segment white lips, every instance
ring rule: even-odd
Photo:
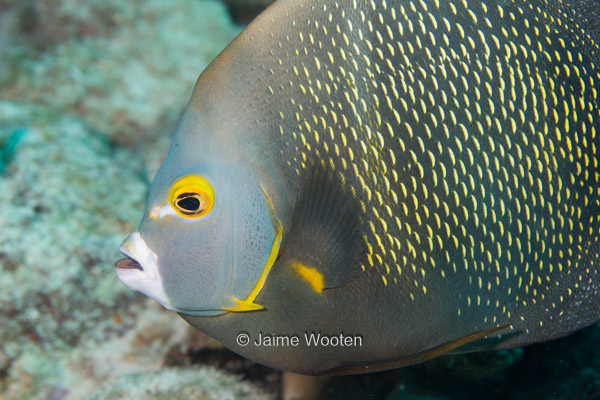
[[[119,250],[124,255],[137,261],[143,269],[143,272],[135,268],[116,268],[116,272],[119,280],[129,288],[142,293],[158,302],[164,307],[168,309],[173,309],[165,293],[161,277],[158,270],[158,257],[146,244],[139,232],[135,232],[126,238]]]

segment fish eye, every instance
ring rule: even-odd
[[[212,186],[205,178],[195,175],[189,175],[181,178],[172,186],[169,197],[169,202],[177,214],[181,217],[188,219],[198,219],[204,217],[210,213],[214,205],[215,199],[215,195]]]
[[[201,196],[196,193],[183,193],[175,198],[175,203],[180,212],[187,215],[194,215],[198,214],[202,212],[204,207],[204,201]]]

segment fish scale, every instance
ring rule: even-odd
[[[510,1],[364,0],[279,0],[242,33],[200,78],[170,152],[151,192],[149,208],[162,190],[167,190],[179,165],[230,159],[243,160],[258,180],[267,201],[276,235],[269,259],[277,255],[273,265],[259,266],[260,279],[245,302],[249,308],[211,318],[176,308],[186,320],[238,352],[268,365],[304,373],[350,373],[370,371],[418,362],[452,350],[508,348],[565,335],[600,319],[598,272],[600,221],[600,168],[596,146],[599,115],[597,88],[600,82],[599,35],[592,21],[600,15],[600,6],[590,1],[514,0]],[[308,347],[273,349],[245,347],[235,343],[232,334],[242,329],[255,337],[259,331],[299,332],[307,329],[325,332],[358,331],[371,345],[360,348],[314,349]],[[163,246],[161,229],[148,223],[139,229],[151,248]],[[177,148],[204,147],[201,157]]]
[[[528,326],[553,320],[568,311],[561,304],[587,295],[597,270],[578,261],[587,255],[590,239],[598,234],[600,192],[596,146],[598,68],[579,43],[564,41],[552,27],[557,20],[543,12],[544,2],[510,2],[505,4],[474,2],[356,2],[345,8],[339,1],[299,7],[313,10],[306,19],[295,18],[296,36],[286,35],[285,58],[275,53],[270,68],[285,81],[280,91],[303,96],[303,102],[292,96],[280,116],[278,133],[288,142],[289,153],[300,156],[281,159],[302,174],[300,165],[314,152],[342,173],[358,177],[358,195],[364,203],[369,230],[364,233],[369,253],[364,269],[376,269],[383,284],[409,291],[411,299],[427,295],[432,275],[443,281],[455,275],[454,283],[467,288],[455,312],[459,315],[474,307],[481,308],[481,325],[516,318]],[[568,25],[564,29],[580,40],[584,33]],[[598,257],[597,246],[589,256]],[[328,57],[312,56],[315,51]],[[533,306],[541,312],[527,311]],[[578,65],[564,63],[579,60]]]
[[[491,287],[504,287],[503,305],[508,299],[516,304],[543,302],[562,271],[575,265],[573,258],[581,255],[586,238],[597,233],[599,185],[596,151],[597,98],[594,86],[598,79],[598,68],[592,63],[581,68],[588,76],[581,76],[579,67],[559,63],[561,59],[588,59],[577,46],[555,39],[561,47],[553,48],[548,16],[536,11],[534,2],[490,6],[480,2],[479,19],[465,2],[409,2],[402,4],[367,2],[372,8],[371,18],[360,11],[361,28],[354,28],[350,18],[346,20],[348,31],[341,31],[348,12],[326,1],[322,8],[329,11],[323,21],[307,19],[299,32],[296,53],[308,52],[304,44],[311,28],[322,34],[316,46],[333,55],[319,64],[313,78],[293,67],[295,78],[288,85],[308,88],[317,106],[325,80],[339,95],[307,116],[303,104],[293,99],[287,114],[282,112],[279,133],[297,138],[292,153],[301,153],[303,161],[321,139],[328,149],[335,149],[336,134],[345,136],[346,151],[316,150],[339,169],[360,175],[372,239],[369,266],[380,270],[383,284],[396,284],[402,278],[415,283],[414,295],[426,295],[426,272],[442,275],[466,271],[470,284],[478,286],[479,294],[465,300],[465,309],[473,303],[489,305]],[[567,296],[577,288],[577,280],[564,289]],[[452,23],[440,15],[459,16],[461,22]],[[388,47],[383,38],[394,40],[394,33],[399,41]],[[435,46],[438,40],[446,46],[430,49],[421,43]],[[469,23],[469,35],[461,25],[463,19]],[[290,118],[302,121],[297,125],[285,124]],[[546,61],[558,65],[548,72]],[[384,204],[389,206],[384,214],[377,211]],[[353,2],[354,10],[359,9],[360,2]],[[569,172],[566,176],[557,174],[557,170]],[[381,184],[387,179],[393,189]],[[427,256],[437,251],[441,258]],[[579,137],[587,132],[590,141]],[[545,34],[537,26],[547,26]],[[581,278],[590,274],[581,270]],[[385,152],[386,143],[393,151]]]

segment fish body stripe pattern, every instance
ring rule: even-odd
[[[560,335],[598,319],[598,241],[600,214],[600,191],[598,157],[598,42],[581,27],[567,1],[433,1],[351,0],[310,2],[290,1],[285,34],[273,37],[263,64],[256,69],[270,76],[254,101],[271,110],[255,122],[270,133],[263,139],[266,146],[282,149],[278,164],[283,173],[301,176],[309,158],[316,156],[353,184],[366,213],[364,239],[368,252],[361,270],[374,276],[380,285],[410,301],[446,292],[457,316],[477,314],[476,322],[482,327],[511,323],[513,329],[529,333],[527,342]],[[259,29],[254,35],[268,35]]]

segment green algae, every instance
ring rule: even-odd
[[[27,131],[23,128],[19,128],[14,130],[9,134],[7,139],[4,143],[0,142],[0,175],[6,167],[12,160],[18,144]]]

